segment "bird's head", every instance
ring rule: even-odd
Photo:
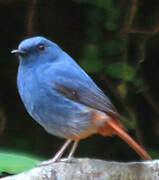
[[[43,63],[51,61],[55,61],[59,56],[62,51],[62,49],[56,44],[49,40],[45,38],[40,36],[36,36],[36,37],[29,38],[24,40],[19,44],[18,49],[12,50],[11,53],[15,54],[19,57],[20,63],[24,65],[26,64],[39,63]]]

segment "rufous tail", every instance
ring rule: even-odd
[[[135,150],[137,154],[139,154],[140,157],[144,160],[152,160],[152,159],[146,151],[138,144],[124,131],[122,124],[118,121],[111,119],[107,121],[106,124],[106,130],[110,129],[112,130],[112,134],[116,134],[122,138],[125,142],[127,142],[129,146]],[[100,133],[104,135],[107,135],[107,133],[105,134],[103,133],[105,132]],[[102,132],[104,129],[103,127]]]

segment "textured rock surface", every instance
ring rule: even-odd
[[[91,159],[75,159],[71,162],[60,162],[45,166],[36,167],[28,171],[15,175],[2,178],[4,180],[159,180],[159,160],[148,161],[142,162],[132,162],[128,163],[110,162],[105,161],[101,160]]]

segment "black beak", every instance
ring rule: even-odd
[[[27,52],[17,49],[11,51],[12,54],[21,55],[25,55],[26,53]]]

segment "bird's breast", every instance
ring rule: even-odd
[[[90,127],[90,122],[92,117],[91,110],[86,106],[73,101],[67,98],[53,90],[49,83],[45,83],[44,79],[37,79],[37,76],[34,71],[28,70],[29,71],[24,71],[20,69],[18,73],[18,77],[17,81],[19,94],[28,112],[38,123],[44,127],[46,131],[57,136],[68,138],[71,134],[77,136]],[[42,71],[39,77],[44,76]]]
[[[37,83],[34,76],[33,75],[32,71],[30,70],[26,70],[22,68],[19,68],[18,72],[17,81],[18,90],[21,98],[26,108],[30,115],[33,110],[35,105],[36,98],[38,95],[37,87]]]

